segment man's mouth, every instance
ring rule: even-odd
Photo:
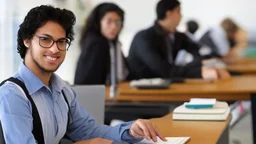
[[[57,60],[58,58],[59,57],[46,56],[47,59],[53,61]]]
[[[57,61],[59,58],[59,56],[45,56],[45,57],[49,62],[53,64],[57,64],[58,61]]]

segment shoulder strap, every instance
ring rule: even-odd
[[[26,96],[30,102],[32,106],[32,110],[33,124],[33,128],[32,132],[35,138],[38,143],[39,144],[44,144],[44,137],[42,127],[41,120],[36,106],[33,100],[29,94],[29,93],[24,83],[18,79],[16,78],[10,77],[10,78],[4,81],[0,84],[0,86],[4,84],[6,81],[10,81],[16,84],[21,87],[26,95]]]
[[[62,90],[62,93],[65,101],[68,107],[68,115],[67,126],[66,130],[68,130],[68,127],[70,123],[71,113],[71,111],[69,103],[67,98],[64,92],[64,90]],[[66,135],[63,137],[68,139],[70,138]]]
[[[67,98],[63,90],[62,91],[62,92],[64,99],[67,104],[68,108],[68,116],[67,129],[70,122],[71,111],[69,103]]]
[[[1,122],[0,120],[0,143],[2,144],[6,144],[5,141],[3,132]]]

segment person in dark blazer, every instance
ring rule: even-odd
[[[200,46],[192,40],[188,38],[185,34],[177,31],[176,30],[181,18],[180,7],[180,2],[176,0],[160,0],[157,5],[157,19],[154,26],[142,31],[138,32],[135,36],[133,40],[129,51],[128,62],[130,67],[130,71],[134,74],[134,78],[138,79],[145,78],[154,78],[158,77],[163,78],[174,78],[178,77],[185,78],[200,78],[202,77],[206,79],[218,79],[220,76],[217,69],[211,68],[207,68],[202,66],[202,59],[198,52]],[[192,62],[180,64],[176,64],[177,57],[182,49],[185,50],[193,55],[194,59]]]
[[[118,39],[119,34],[123,26],[124,18],[124,12],[121,8],[116,5],[112,3],[102,3],[95,8],[91,13],[88,18],[82,31],[80,43],[81,49],[81,53],[77,63],[77,68],[76,68],[74,84],[79,85],[104,84],[108,83],[110,78],[111,64],[111,51],[110,53],[111,48],[116,50],[115,57],[115,64],[117,68],[117,72],[116,77],[117,80],[125,80],[128,76],[128,70],[126,62],[121,50],[121,45]]]

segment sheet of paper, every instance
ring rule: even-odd
[[[212,105],[216,104],[216,99],[211,99],[197,98],[193,98],[189,100],[191,101],[188,103],[193,104],[212,104]]]
[[[190,137],[166,137],[167,141],[167,142],[162,141],[159,137],[157,137],[157,141],[156,143],[151,140],[149,141],[145,139],[138,143],[136,144],[176,144],[174,143],[180,144],[184,144],[188,141]]]

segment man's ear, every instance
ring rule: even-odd
[[[172,11],[168,10],[167,12],[166,10],[166,16],[167,18],[171,16],[172,15]]]
[[[24,39],[26,40],[23,40],[24,45],[28,48],[30,47],[31,43],[32,42],[28,39]]]

